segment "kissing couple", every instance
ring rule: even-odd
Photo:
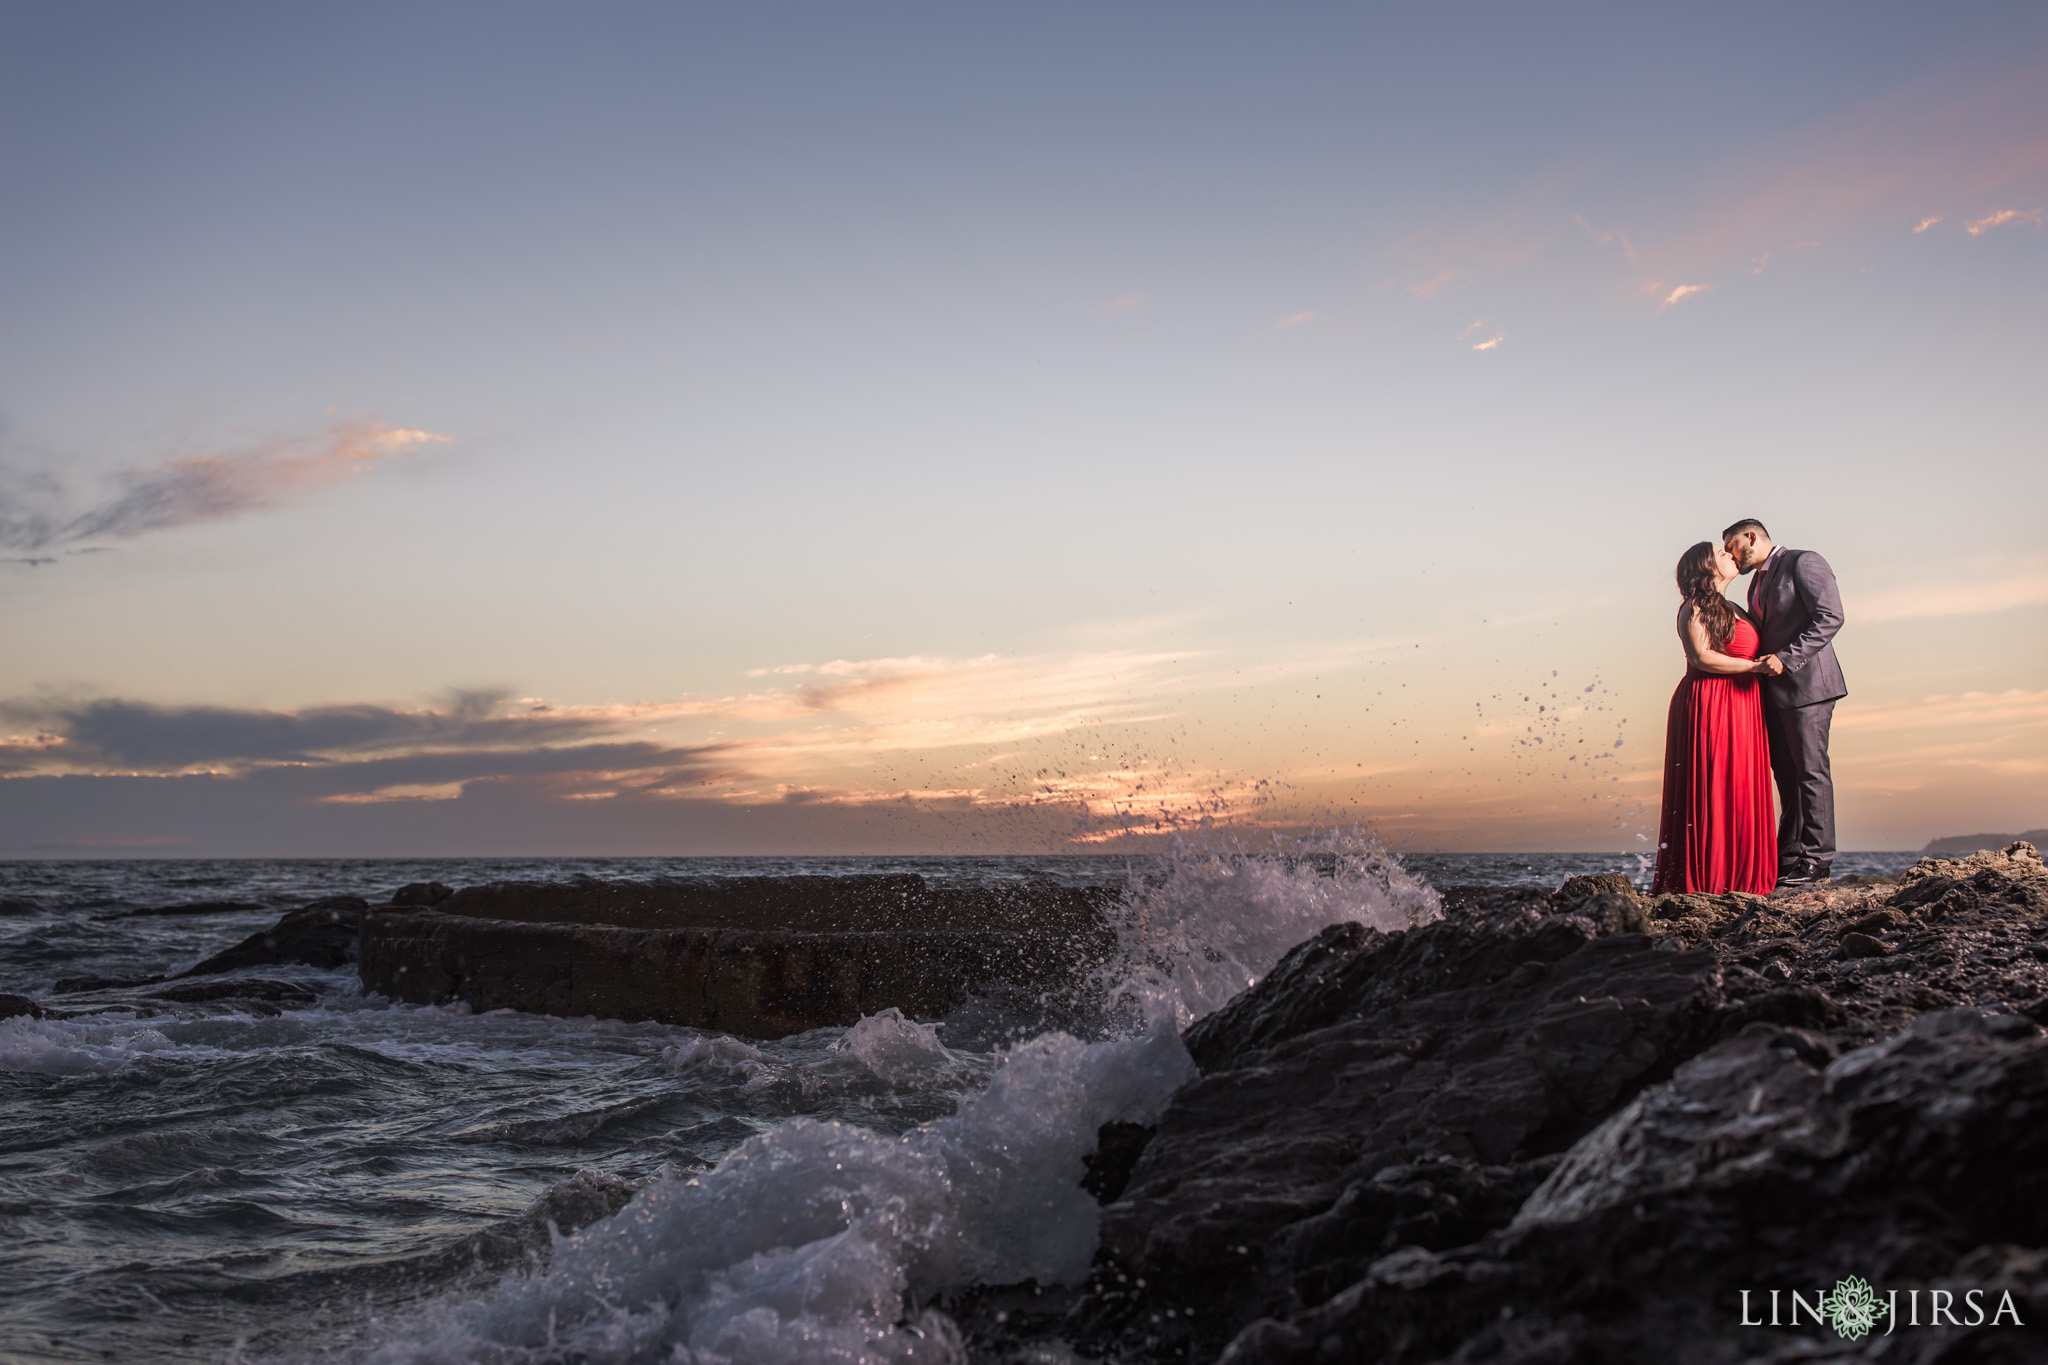
[[[1828,748],[1833,708],[1847,688],[1831,642],[1845,620],[1832,569],[1818,553],[1776,546],[1760,520],[1741,519],[1724,532],[1719,545],[1703,540],[1682,555],[1675,574],[1681,598],[1676,627],[1689,667],[1671,702],[1667,730],[1658,854],[1651,892],[1759,893],[1827,881],[1835,853],[1834,802]],[[1745,609],[1726,598],[1726,586],[1743,573],[1752,574]],[[1779,807],[1773,836],[1771,792],[1774,777]]]

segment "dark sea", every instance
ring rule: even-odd
[[[1435,918],[1443,884],[1555,885],[1576,872],[1646,872],[1635,856],[1578,854],[1394,855],[1336,840],[1288,853],[1105,857],[108,861],[0,861],[0,990],[41,1000],[50,1017],[0,1020],[0,1361],[678,1362],[953,1361],[964,1357],[936,1298],[971,1283],[1074,1283],[1094,1252],[1097,1208],[1078,1183],[1102,1122],[1151,1120],[1192,1070],[1178,1030],[1259,978],[1287,948],[1337,920],[1395,928]],[[1098,1014],[1037,1018],[1029,1002],[973,1002],[954,1020],[920,1021],[884,1014],[767,1043],[677,1027],[402,1004],[364,993],[352,969],[250,968],[289,991],[172,1005],[55,992],[59,980],[175,974],[316,898],[351,894],[379,903],[408,882],[633,880],[915,872],[935,884],[1050,883],[1119,887],[1122,950],[1100,974]],[[1898,871],[1914,855],[1841,857],[1836,873]],[[134,913],[212,902],[214,910],[170,915]]]

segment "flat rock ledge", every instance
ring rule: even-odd
[[[375,908],[362,921],[357,962],[365,988],[412,1003],[466,1002],[477,1011],[497,1009],[685,1025],[753,1038],[776,1038],[822,1026],[846,1026],[891,1006],[920,1019],[944,1016],[974,995],[1006,991],[1065,992],[1114,948],[1114,935],[1103,916],[1114,892],[1041,885],[1008,889],[931,887],[916,875],[852,877],[766,877],[690,883],[506,883],[406,896],[407,903]]]

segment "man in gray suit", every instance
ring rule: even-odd
[[[1846,695],[1846,682],[1830,641],[1845,623],[1840,594],[1832,571],[1820,554],[1775,546],[1763,524],[1746,518],[1724,531],[1723,544],[1740,571],[1752,573],[1747,605],[1759,631],[1761,657],[1769,674],[1764,681],[1765,717],[1773,772],[1779,795],[1779,885],[1806,884],[1827,880],[1835,853],[1834,805],[1828,746],[1834,702]]]

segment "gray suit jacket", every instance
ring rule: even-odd
[[[1847,684],[1830,641],[1845,623],[1840,594],[1831,568],[1818,553],[1780,548],[1766,573],[1752,576],[1748,606],[1761,638],[1760,654],[1776,654],[1787,669],[1782,676],[1763,679],[1766,704],[1776,708],[1800,707],[1845,697]]]

